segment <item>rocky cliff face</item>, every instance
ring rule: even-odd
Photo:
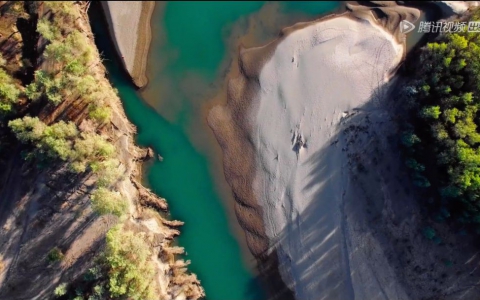
[[[64,163],[38,167],[35,161],[24,161],[21,151],[25,149],[9,132],[4,119],[0,131],[3,150],[0,154],[0,299],[49,299],[59,283],[67,283],[72,286],[81,281],[88,269],[95,265],[105,246],[105,235],[113,225],[120,223],[126,231],[131,230],[137,235],[142,235],[152,254],[152,258],[149,263],[154,264],[156,273],[156,288],[158,299],[197,299],[205,295],[195,275],[189,274],[185,267],[189,263],[174,257],[184,252],[182,248],[172,246],[173,238],[179,234],[178,228],[183,222],[165,220],[158,212],[167,210],[166,201],[152,193],[141,184],[140,169],[143,161],[153,157],[151,150],[141,149],[134,144],[135,127],[126,118],[120,99],[115,95],[107,104],[111,110],[110,122],[95,128],[88,116],[88,111],[81,99],[68,99],[56,106],[41,101],[33,103],[21,98],[18,114],[38,115],[47,125],[62,120],[75,122],[81,132],[96,131],[113,144],[117,150],[116,156],[124,170],[123,176],[115,184],[115,189],[129,201],[129,212],[127,218],[119,219],[111,215],[99,215],[91,209],[90,195],[98,177],[89,171],[79,174],[73,174],[67,170]],[[40,56],[46,43],[35,31],[38,18],[47,12],[42,4],[0,2],[0,51],[6,61],[6,68],[11,71],[19,86],[23,86],[30,81],[34,71],[46,67]],[[82,32],[86,43],[95,46],[87,14],[88,2],[77,2],[73,7],[80,16],[75,22],[75,26]],[[112,89],[97,50],[93,55],[96,63],[90,67],[97,83],[105,89]]]

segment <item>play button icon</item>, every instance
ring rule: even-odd
[[[404,34],[406,34],[414,30],[415,29],[415,25],[410,22],[406,20],[402,20],[400,23],[400,32]]]

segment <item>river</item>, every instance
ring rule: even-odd
[[[148,177],[152,188],[170,202],[173,216],[186,222],[179,240],[180,245],[185,247],[192,262],[191,270],[197,273],[206,291],[207,299],[265,299],[256,280],[255,264],[246,247],[244,237],[233,212],[233,199],[223,175],[220,149],[206,123],[206,115],[212,103],[211,99],[224,90],[225,75],[232,60],[236,55],[240,41],[246,46],[262,45],[277,36],[281,28],[291,25],[301,20],[311,20],[317,16],[337,10],[341,4],[337,2],[271,2],[266,4],[262,2],[168,2],[163,5],[157,5],[152,20],[153,37],[147,72],[150,83],[141,93],[143,99],[172,125],[185,135],[199,156],[195,161],[185,157],[180,157],[176,151],[172,152],[172,161],[169,165],[166,149],[160,151],[165,160],[151,168]],[[178,179],[189,169],[178,170],[182,159],[196,172],[195,166],[202,165],[201,170],[184,181],[173,178],[171,174],[180,173]],[[184,182],[193,182],[186,186]]]
[[[138,129],[137,141],[139,145],[151,147],[163,157],[163,161],[154,161],[145,172],[147,183],[154,192],[167,199],[170,207],[171,217],[186,222],[177,243],[186,249],[185,258],[191,260],[190,270],[198,275],[209,300],[254,300],[267,298],[256,274],[255,262],[246,248],[243,234],[233,212],[233,199],[223,175],[220,149],[206,123],[206,115],[212,105],[224,100],[225,77],[241,43],[247,47],[264,44],[277,36],[281,28],[302,21],[312,20],[320,16],[344,9],[340,1],[320,2],[295,1],[285,2],[248,2],[158,2],[152,19],[152,41],[147,72],[150,84],[140,92],[135,89],[121,68],[98,12],[90,12],[97,45],[104,57],[112,84],[117,88],[128,118]]]

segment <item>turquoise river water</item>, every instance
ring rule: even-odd
[[[257,279],[254,261],[247,252],[243,235],[233,214],[231,194],[224,180],[221,165],[221,154],[205,121],[206,115],[214,97],[222,93],[225,76],[236,53],[240,41],[247,46],[262,45],[275,37],[282,27],[292,25],[296,22],[310,20],[340,9],[340,2],[246,2],[174,2],[158,3],[152,18],[153,42],[149,53],[148,76],[150,81],[148,87],[140,93],[134,87],[121,69],[105,29],[104,23],[100,22],[98,12],[90,12],[97,45],[103,55],[112,83],[118,90],[128,118],[138,127],[137,143],[143,146],[150,146],[163,157],[163,161],[155,161],[146,172],[148,184],[155,193],[166,198],[169,204],[172,218],[185,221],[177,243],[186,249],[185,258],[191,260],[190,270],[198,275],[209,300],[255,300],[267,299],[261,284]]]

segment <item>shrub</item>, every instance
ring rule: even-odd
[[[48,1],[44,3],[44,4],[47,9],[50,9],[55,16],[55,20],[59,20],[58,21],[59,24],[64,23],[66,23],[77,16],[76,10],[74,8],[74,2],[72,1]]]
[[[402,134],[401,139],[402,144],[403,144],[408,147],[411,147],[416,143],[420,142],[420,140],[417,135],[412,132],[408,131]]]
[[[90,268],[85,274],[83,277],[84,281],[88,282],[95,281],[101,278],[102,276],[101,269],[99,266],[95,266],[95,267]]]
[[[109,159],[104,161],[98,162],[94,162],[90,164],[92,171],[98,176],[97,182],[97,186],[102,187],[107,187],[113,184],[121,178],[125,169],[120,163],[118,159]]]
[[[72,156],[72,145],[74,138],[78,135],[78,131],[76,125],[71,122],[65,123],[63,120],[46,127],[45,128],[43,135],[40,141],[38,142],[37,147],[42,148],[46,152],[49,157],[55,158],[59,158],[62,160],[66,160]]]
[[[111,112],[110,108],[105,106],[105,103],[101,106],[95,104],[91,104],[89,107],[89,117],[101,124],[104,124],[110,121],[111,117]]]
[[[102,296],[105,292],[105,289],[103,285],[97,285],[95,286],[94,286],[93,290],[94,294],[98,296]]]
[[[5,114],[11,112],[14,104],[18,102],[18,99],[20,95],[21,91],[14,82],[12,77],[8,75],[4,69],[0,68],[0,114]],[[0,61],[4,58],[0,57]]]
[[[431,185],[428,179],[422,175],[417,172],[413,174],[413,183],[418,187],[423,188],[427,188]]]
[[[61,250],[57,247],[53,247],[49,252],[47,256],[47,260],[52,263],[55,262],[61,261],[63,259],[64,255]]]
[[[412,169],[418,172],[421,172],[425,170],[425,167],[417,162],[415,159],[410,158],[406,160],[406,163],[407,167]]]
[[[424,118],[438,119],[441,113],[440,108],[439,106],[430,106],[428,107],[424,107],[421,112],[421,116]]]
[[[33,82],[26,86],[25,93],[29,100],[38,100],[41,96],[42,94],[38,85],[36,82]]]
[[[61,35],[60,28],[56,26],[45,17],[43,17],[38,20],[37,27],[37,32],[43,36],[46,40],[53,41],[61,38]]]
[[[68,284],[66,283],[62,283],[55,288],[54,293],[54,294],[56,297],[60,297],[66,295],[68,290]]]
[[[124,230],[120,224],[109,230],[106,236],[106,247],[104,259],[108,269],[108,288],[109,292],[112,297],[123,297],[135,300],[145,300],[156,299],[156,287],[155,270],[154,263],[151,259],[152,254],[149,245],[146,243],[141,234],[134,234],[132,231]]]
[[[76,126],[73,122],[66,122],[60,121],[48,126],[36,117],[27,116],[21,119],[16,119],[9,122],[8,125],[19,140],[24,143],[30,143],[34,145],[37,153],[51,159],[58,159],[69,162],[69,169],[74,172],[79,173],[85,172],[88,166],[100,176],[100,185],[104,186],[109,185],[119,178],[123,171],[119,166],[118,160],[111,160],[115,155],[116,148],[103,137],[95,133],[79,132]]]
[[[67,122],[61,121],[48,126],[36,117],[27,116],[21,119],[16,119],[9,122],[9,126],[21,142],[26,143],[31,143],[36,147],[38,152],[45,155],[49,158],[58,158],[65,161],[72,156],[72,148],[73,142],[78,134],[78,130],[73,122]]]
[[[430,227],[426,227],[425,229],[424,227],[423,233],[426,238],[430,240],[432,240],[436,237],[436,233],[434,229]]]
[[[24,143],[33,142],[40,140],[42,138],[46,125],[36,117],[25,116],[24,118],[20,119],[16,119],[9,122],[8,125],[19,140]]]
[[[60,76],[55,76],[43,70],[36,70],[35,73],[35,81],[30,84],[26,87],[26,93],[27,97],[32,100],[36,100],[44,94],[48,100],[57,106],[63,99],[61,92],[66,88],[65,83],[64,77]]]
[[[102,215],[105,214],[112,214],[120,217],[124,215],[128,212],[129,207],[128,202],[120,193],[108,190],[107,188],[101,187],[93,191],[90,198],[92,202],[93,209],[98,213]]]
[[[79,161],[84,160],[95,157],[96,158],[108,158],[113,157],[115,151],[115,147],[98,134],[82,132],[79,139],[76,140],[74,147],[74,160]]]

